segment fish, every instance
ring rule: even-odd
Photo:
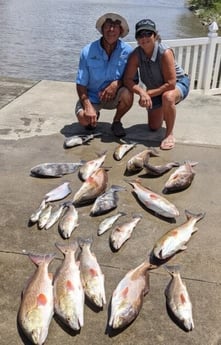
[[[44,230],[48,230],[51,227],[58,221],[62,214],[63,210],[65,206],[65,204],[63,204],[59,205],[54,211],[52,208],[52,211],[48,220],[47,221],[47,222],[44,228],[46,229]]]
[[[98,158],[85,162],[86,163],[82,165],[79,170],[79,175],[80,179],[84,181],[95,171],[102,166],[106,157],[106,155],[107,151],[103,151],[105,152],[101,154],[98,156]]]
[[[64,141],[64,146],[65,148],[69,148],[77,146],[84,144],[98,136],[102,135],[102,133],[98,132],[100,133],[94,133],[86,135],[75,135],[70,137],[66,137]]]
[[[117,193],[117,192],[126,190],[125,188],[117,185],[112,185],[108,190],[101,195],[97,197],[90,212],[91,217],[92,216],[96,216],[101,215],[110,211],[116,208],[119,199]]]
[[[58,225],[59,232],[64,239],[66,239],[70,238],[71,235],[75,228],[79,226],[78,221],[78,212],[74,205],[73,206],[72,202],[66,202],[65,205],[67,208],[64,214],[61,218]]]
[[[86,161],[79,161],[81,162],[71,163],[43,163],[35,166],[31,168],[30,172],[31,176],[40,177],[60,177],[64,175],[73,173],[77,171],[85,162]]]
[[[97,232],[98,235],[100,235],[102,234],[111,228],[115,222],[119,219],[119,217],[126,215],[126,213],[122,212],[120,212],[115,215],[113,215],[104,219],[99,225]]]
[[[45,208],[44,208],[39,217],[38,222],[38,227],[39,229],[43,229],[47,223],[50,217],[52,209],[52,205],[49,203],[48,202]]]
[[[131,221],[126,222],[120,225],[119,225],[113,229],[110,235],[110,243],[112,247],[116,250],[119,250],[124,243],[130,238],[134,229],[140,221],[141,221],[142,217],[141,215],[134,215]]]
[[[141,264],[135,268],[126,273],[113,292],[111,301],[110,316],[108,324],[114,329],[120,329],[125,327],[129,325],[138,315],[142,307],[143,303],[144,296],[148,293],[150,288],[149,283],[149,271],[151,267],[150,263],[146,261]]]
[[[73,204],[76,206],[80,205],[94,202],[97,197],[103,193],[104,193],[107,187],[108,180],[108,176],[107,171],[103,168],[98,168],[92,175],[87,178],[80,188],[75,194],[73,198]]]
[[[129,182],[129,184],[133,187],[133,191],[137,196],[140,201],[146,208],[151,210],[155,212],[157,214],[164,217],[169,218],[174,218],[179,216],[179,212],[175,205],[168,201],[167,199],[160,195],[154,192],[149,188],[142,186],[140,182],[137,180],[133,182]]]
[[[126,170],[130,173],[138,172],[142,170],[145,162],[148,162],[149,158],[149,157],[154,156],[154,157],[159,156],[159,152],[154,148],[149,148],[147,149],[146,149],[133,156],[133,157],[129,159],[126,165]]]
[[[135,147],[138,144],[136,143],[122,143],[118,145],[115,149],[113,155],[114,159],[118,161],[122,159],[125,154]]]
[[[47,204],[45,200],[46,199],[43,199],[40,204],[38,208],[32,213],[29,219],[31,223],[36,223],[39,219],[40,215],[45,208],[46,208]]]
[[[101,270],[101,268],[97,260],[96,256],[91,250],[91,246],[93,242],[92,238],[83,239],[79,239],[79,244],[81,251],[79,258],[80,262],[80,273],[83,287],[86,295],[89,300],[97,307],[102,308],[106,303],[105,288],[104,283],[105,279],[104,275]]]
[[[175,317],[178,322],[183,326],[186,331],[191,331],[194,329],[194,325],[192,311],[192,305],[186,285],[182,280],[180,273],[179,265],[173,266],[169,266],[165,265],[164,267],[171,276],[172,277],[170,281],[165,290],[166,303],[172,313]]]
[[[150,164],[149,162],[145,162],[144,164],[144,168],[147,174],[151,176],[160,176],[171,170],[173,167],[177,167],[180,166],[180,163],[176,162],[171,162],[167,163],[164,165],[155,165],[155,166]]]
[[[198,164],[198,162],[194,162],[186,161],[185,163],[181,165],[171,174],[169,178],[166,182],[164,186],[163,191],[164,194],[183,190],[189,187],[191,184],[196,174],[192,167]]]
[[[72,192],[70,185],[70,182],[64,182],[64,183],[53,189],[47,193],[44,197],[44,198],[46,201],[47,202],[59,200],[64,198]]]
[[[187,244],[191,237],[193,233],[195,233],[198,229],[194,226],[198,221],[204,218],[205,213],[201,213],[195,214],[185,209],[185,213],[187,220],[183,224],[175,228],[170,230],[157,240],[153,248],[153,253],[155,257],[162,260],[166,259],[170,257],[176,253],[187,248],[186,244]]]
[[[37,267],[33,275],[32,275],[23,291],[20,305],[18,313],[18,323],[24,333],[31,342],[37,345],[40,345],[44,344],[47,337],[50,324],[54,313],[53,292],[53,276],[48,271],[48,267],[54,258],[56,254],[44,254],[46,255],[28,253],[30,259]]]
[[[83,327],[84,323],[84,306],[85,296],[80,276],[79,261],[76,261],[76,253],[79,247],[77,239],[76,240],[66,245],[57,243],[54,245],[64,254],[64,258],[62,264],[58,269],[55,274],[54,283],[54,307],[55,313],[67,326],[73,330],[78,331]]]

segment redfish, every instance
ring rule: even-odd
[[[151,210],[164,217],[171,218],[177,217],[179,216],[179,212],[176,207],[175,205],[170,202],[165,198],[154,192],[151,189],[143,187],[139,181],[134,181],[136,182],[129,182],[129,183],[133,188],[133,190],[142,204],[147,208]]]
[[[107,171],[103,168],[98,168],[92,175],[87,178],[80,188],[75,194],[73,199],[73,203],[75,206],[87,203],[91,203],[92,202],[100,195],[106,191],[108,180],[108,176]]]
[[[85,162],[86,163],[82,165],[79,170],[79,175],[80,179],[84,181],[95,171],[102,166],[105,160],[106,156],[106,150],[105,152],[99,155],[98,158]]]
[[[115,149],[113,155],[114,159],[118,161],[122,159],[125,155],[128,152],[134,148],[137,144],[138,143],[121,143],[123,144],[119,144]]]
[[[104,281],[105,280],[104,275],[101,270],[100,266],[95,255],[91,250],[91,246],[93,241],[91,238],[85,239],[79,239],[79,244],[81,251],[79,258],[80,262],[80,273],[83,287],[86,295],[91,302],[97,307],[102,308],[104,304],[106,304]]]
[[[18,322],[21,328],[25,334],[34,344],[38,345],[42,345],[45,341],[47,337],[50,323],[54,313],[53,300],[53,287],[52,283],[53,277],[48,271],[48,266],[55,256],[54,254],[39,255],[29,254],[30,259],[37,267],[37,268],[24,290],[22,296],[21,303],[18,314]]]
[[[186,218],[187,216],[187,221],[181,225],[167,232],[158,240],[154,246],[153,251],[154,256],[159,259],[165,259],[173,255],[179,251],[187,249],[186,243],[190,240],[192,234],[198,230],[194,225],[205,216],[205,213],[194,214],[189,211],[185,210]]]
[[[181,278],[179,270],[179,266],[169,266],[165,265],[165,268],[172,277],[170,282],[165,290],[166,302],[170,310],[173,314],[178,322],[184,327],[186,331],[190,331],[194,329],[194,325],[192,313],[192,304],[186,286],[183,282]]]
[[[134,215],[132,219],[132,220],[126,222],[120,225],[119,225],[112,230],[110,237],[110,241],[111,245],[115,250],[119,250],[124,243],[131,237],[133,231],[142,218],[142,216],[138,215]]]
[[[157,150],[153,148],[148,148],[137,154],[128,160],[126,167],[126,170],[131,173],[136,172],[138,172],[142,170],[146,161],[147,164],[149,157],[154,156],[159,156],[159,154]]]
[[[84,324],[84,301],[85,297],[83,288],[80,277],[79,262],[75,260],[76,252],[79,248],[77,240],[67,245],[63,245],[56,243],[56,247],[64,254],[64,258],[62,263],[56,273],[54,281],[54,304],[55,312],[64,323],[74,330],[79,330]]]
[[[134,269],[130,270],[118,284],[112,295],[111,306],[111,311],[109,321],[109,326],[115,329],[123,328],[131,323],[138,315],[142,307],[143,303],[144,296],[149,292],[149,270],[152,266],[147,262],[145,261]]]
[[[178,167],[170,176],[168,180],[166,182],[163,189],[163,193],[168,193],[180,191],[185,189],[189,187],[191,184],[196,174],[192,167],[198,164],[198,162],[192,162],[188,161]]]

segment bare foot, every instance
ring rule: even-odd
[[[172,134],[168,136],[161,142],[160,148],[163,150],[169,150],[174,148],[175,144],[175,139],[173,135]]]

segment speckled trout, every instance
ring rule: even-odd
[[[79,262],[77,262],[75,258],[77,249],[79,248],[77,240],[66,245],[63,245],[56,243],[56,247],[64,254],[64,259],[61,265],[57,271],[55,275],[54,284],[54,304],[55,312],[64,323],[74,330],[79,330],[83,326],[84,322],[84,301],[85,297],[83,288],[80,277]]]
[[[43,345],[47,337],[50,323],[54,313],[53,298],[53,288],[52,281],[53,279],[52,274],[49,274],[48,269],[50,262],[54,259],[55,255],[53,254],[39,255],[29,254],[30,260],[38,267],[29,281],[23,292],[21,302],[20,308],[18,314],[18,322],[21,328],[25,334],[34,344],[39,345]]]
[[[171,276],[171,280],[165,290],[166,302],[171,311],[174,315],[177,321],[184,327],[186,331],[190,331],[194,329],[194,324],[192,314],[192,304],[186,286],[182,280],[180,274],[179,270],[179,266],[169,266],[165,265],[165,268]]]
[[[143,187],[139,181],[134,181],[136,182],[129,182],[129,183],[133,188],[133,190],[142,204],[147,208],[166,218],[174,218],[179,216],[179,212],[176,207],[175,205],[170,202],[165,198],[154,192],[150,189],[146,187]]]
[[[152,266],[148,262],[144,262],[138,266],[134,269],[130,270],[119,283],[113,293],[111,303],[111,311],[109,321],[109,326],[115,329],[123,328],[131,323],[138,315],[142,307],[143,301],[144,296],[149,292],[149,270]]]
[[[187,216],[187,221],[181,225],[167,232],[156,242],[154,246],[153,251],[154,256],[160,259],[165,259],[173,255],[179,251],[187,249],[186,243],[191,239],[192,234],[198,230],[194,225],[205,216],[205,213],[194,214],[187,210],[185,210],[186,218]]]

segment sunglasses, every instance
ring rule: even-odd
[[[153,35],[153,31],[150,31],[145,30],[138,32],[136,35],[136,39],[137,39],[145,37],[151,37]]]
[[[106,29],[108,29],[112,27],[115,28],[120,28],[121,26],[121,22],[120,20],[112,21],[112,20],[108,18],[103,25]]]

